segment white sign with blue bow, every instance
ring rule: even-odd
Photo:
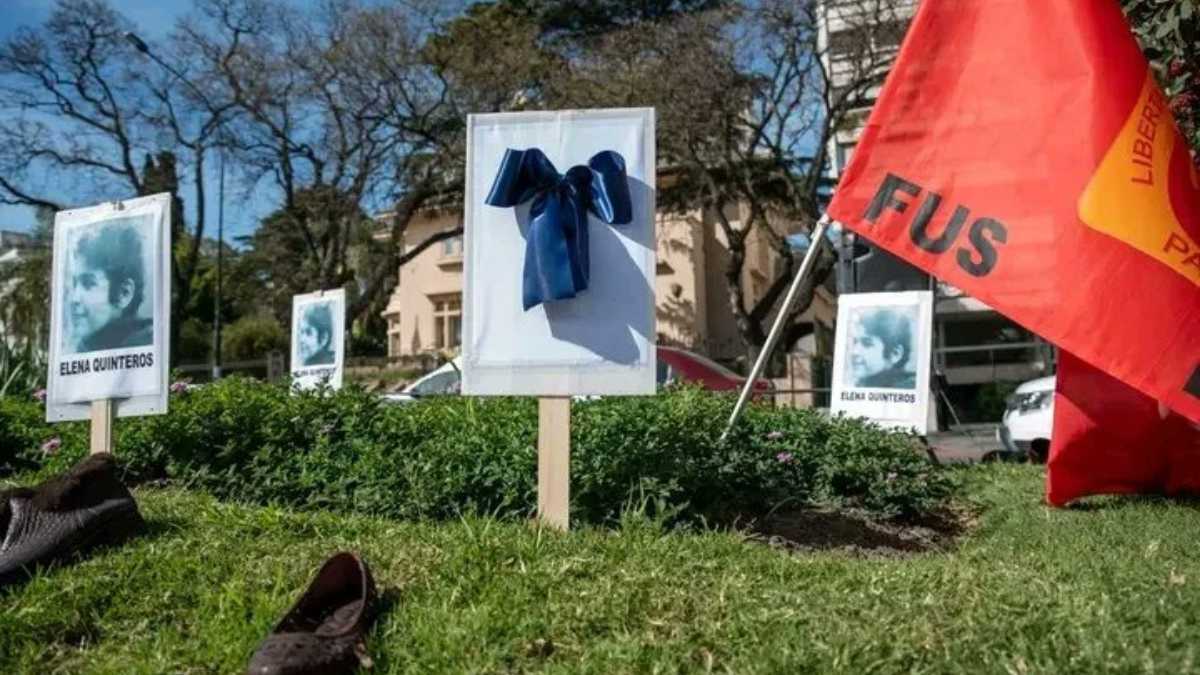
[[[476,395],[526,395],[545,396],[653,394],[655,389],[654,273],[655,269],[655,153],[653,108],[507,113],[469,116],[464,221],[466,246],[463,330],[463,393]]]

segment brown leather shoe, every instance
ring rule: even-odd
[[[366,653],[365,640],[366,634],[375,617],[376,589],[368,567],[360,557],[353,553],[341,552],[326,561],[305,593],[258,648],[251,660],[247,672],[251,675],[334,675],[353,672],[360,664],[369,667],[371,662]]]
[[[0,588],[23,580],[34,568],[81,554],[96,546],[118,543],[143,530],[144,523],[133,497],[117,476],[115,459],[110,453],[88,456],[66,472],[32,488],[19,488],[0,492]]]

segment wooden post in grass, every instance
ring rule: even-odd
[[[538,458],[538,517],[544,523],[553,528],[565,531],[569,529],[570,408],[571,401],[570,397],[539,397]]]
[[[113,453],[113,425],[115,417],[115,404],[113,399],[94,400],[91,404],[90,421],[90,454]]]

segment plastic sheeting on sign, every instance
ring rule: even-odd
[[[291,373],[295,386],[302,388],[312,388],[324,383],[334,389],[342,387],[345,355],[344,337],[345,333],[345,289],[334,289],[293,296],[291,339]]]
[[[89,419],[91,401],[114,400],[117,417],[166,413],[171,289],[170,258],[171,245],[170,194],[161,194],[58,212],[55,217],[51,295],[51,324],[47,386],[47,421]]]
[[[468,122],[467,174],[464,219],[466,247],[463,330],[463,393],[475,395],[535,395],[539,396],[653,394],[655,387],[654,275],[655,271],[655,175],[654,114],[652,109],[615,109],[470,115]],[[504,209],[484,203],[508,150],[540,149],[552,165],[563,171],[586,163],[599,152],[612,151],[624,158],[632,209],[630,222],[613,227],[590,214],[587,219],[590,267],[586,289],[574,297],[524,307],[524,282],[531,202]]]
[[[911,431],[923,436],[928,430],[930,365],[932,350],[932,293],[928,291],[846,294],[840,296],[833,368],[831,411],[869,419],[883,426]]]

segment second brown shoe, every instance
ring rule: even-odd
[[[376,589],[368,567],[360,557],[353,553],[341,552],[326,561],[303,595],[259,647],[252,658],[247,672],[252,675],[333,675],[352,672],[361,664],[370,664],[366,654],[365,637],[375,617]]]

